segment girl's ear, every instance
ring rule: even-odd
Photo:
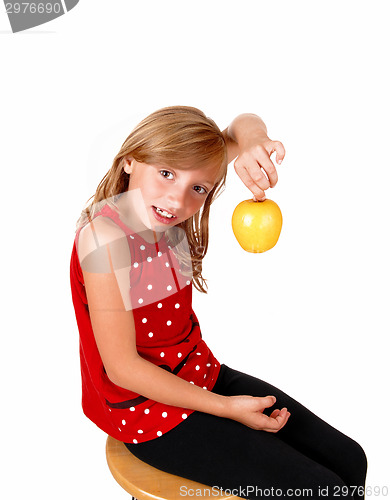
[[[124,170],[127,174],[131,174],[133,170],[133,161],[135,161],[131,158],[127,157],[128,158],[124,158]]]

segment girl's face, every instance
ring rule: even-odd
[[[147,228],[159,231],[164,230],[188,219],[200,210],[206,199],[208,194],[215,184],[218,170],[215,164],[207,165],[197,168],[180,169],[137,162],[133,159],[124,169],[130,173],[128,192],[138,190],[141,196],[132,196],[131,211]],[[139,201],[134,203],[134,199]],[[142,203],[139,202],[142,197]]]

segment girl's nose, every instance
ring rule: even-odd
[[[167,197],[168,206],[167,209],[172,211],[173,212],[183,207],[184,205],[186,194],[186,189],[182,187],[172,187],[174,188],[170,189]]]

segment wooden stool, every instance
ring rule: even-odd
[[[210,487],[194,481],[188,480],[172,474],[164,472],[153,467],[140,460],[131,453],[123,443],[108,435],[106,446],[106,457],[109,468],[114,478],[126,491],[132,495],[133,500],[182,500],[190,498],[214,498],[218,500],[231,500],[241,498],[229,494],[225,494],[219,491],[218,496]],[[197,490],[205,493],[204,496],[197,496]]]

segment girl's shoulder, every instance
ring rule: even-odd
[[[113,220],[102,213],[86,224],[79,230],[77,250],[80,263],[83,269],[89,270],[91,272],[109,272],[109,259],[113,262],[114,259],[122,262],[126,262],[126,265],[130,265],[131,260],[130,251],[127,240],[126,234]]]

